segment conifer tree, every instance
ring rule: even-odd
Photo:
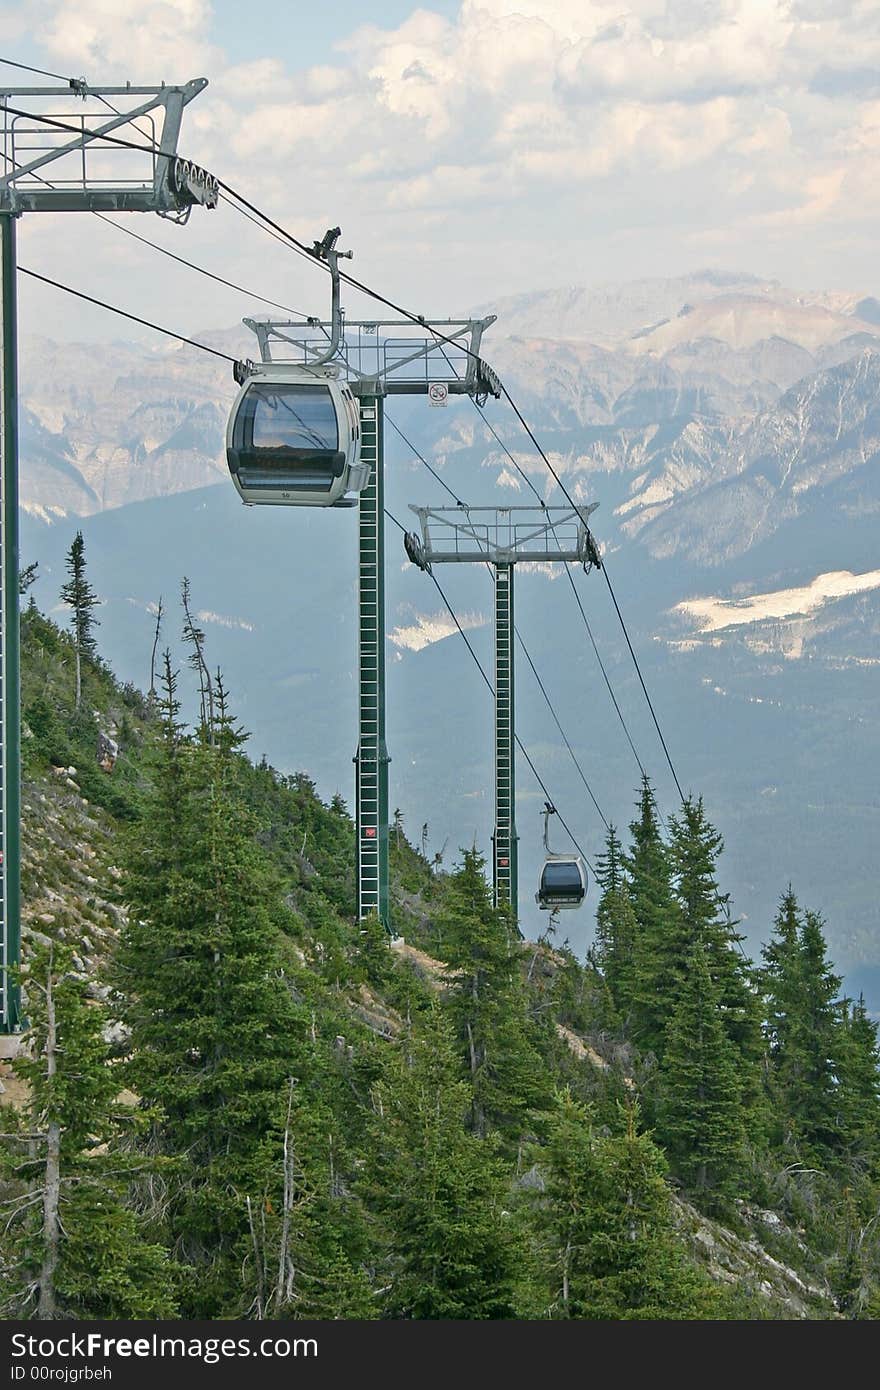
[[[247,1315],[257,1318],[372,1319],[379,1315],[367,1269],[372,1257],[360,1203],[338,1183],[333,1139],[337,1126],[332,1107],[303,1094],[295,1078],[291,1078],[278,1165],[281,1174],[268,1172],[265,1188],[257,1199],[248,1194],[246,1202],[251,1249],[242,1266],[243,1284],[253,1292]],[[319,1091],[330,1079],[325,1075],[318,1082]],[[317,1071],[321,1064],[316,1057],[312,1059]]]
[[[385,1313],[394,1317],[425,1319],[492,1319],[512,1317],[520,1253],[505,1204],[509,1201],[504,1170],[489,1144],[465,1128],[471,1099],[469,1086],[459,1078],[453,1036],[436,1006],[401,1038],[383,1079],[374,1090],[375,1119],[367,1175],[368,1198],[383,1227],[389,1283]]]
[[[612,825],[608,831],[605,853],[597,858],[596,877],[603,891],[596,910],[596,942],[592,959],[605,977],[614,1004],[626,1028],[632,1019],[635,1003],[638,938],[638,926],[629,884],[625,873],[621,843]]]
[[[110,1065],[102,1030],[106,1021],[103,1008],[87,1000],[86,982],[74,972],[71,948],[61,943],[36,946],[25,977],[31,1026],[25,1047],[12,1066],[29,1087],[20,1140],[8,1146],[5,1166],[8,1188],[19,1189],[4,1211],[3,1310],[8,1317],[157,1318],[174,1316],[177,1308],[167,1251],[147,1237],[136,1213],[126,1203],[127,1192],[142,1166],[126,1150],[136,1122],[129,1108],[118,1103],[119,1071]]]
[[[858,1002],[844,1001],[843,1034],[838,1049],[838,1101],[843,1141],[848,1157],[867,1165],[869,1173],[877,1176],[880,1163],[880,1048],[878,1044],[878,1025],[868,1014],[864,998],[860,996]]]
[[[839,1309],[847,1318],[876,1320],[876,1309],[870,1306],[877,1297],[876,1268],[872,1270],[869,1256],[871,1241],[866,1239],[876,1222],[876,1197],[871,1203],[870,1219],[866,1221],[861,1216],[853,1187],[848,1185],[843,1188],[840,1230],[840,1248],[836,1257],[830,1263],[830,1281],[835,1292]]]
[[[838,997],[842,978],[829,965],[821,915],[808,910],[802,914],[790,886],[774,923],[774,936],[764,950],[762,981],[771,1066],[768,1082],[777,1118],[776,1142],[795,1149],[802,1158],[824,1163],[849,1159],[872,1166],[880,1154],[880,1079],[877,1025],[869,1018],[862,999],[856,1004]]]
[[[540,1200],[542,1226],[550,1236],[547,1261],[550,1317],[586,1319],[691,1319],[711,1316],[714,1299],[709,1285],[689,1263],[673,1223],[671,1194],[665,1180],[666,1160],[648,1135],[637,1132],[637,1108],[629,1106],[624,1134],[596,1133],[588,1110],[564,1091],[556,1096],[549,1121],[547,1146],[541,1157],[547,1172],[546,1189]]]
[[[359,923],[352,956],[352,967],[355,975],[375,987],[381,987],[386,984],[393,970],[393,957],[390,949],[389,934],[377,913],[372,913]]]
[[[775,1061],[783,1057],[787,1049],[789,1031],[797,1008],[799,993],[799,975],[800,935],[802,920],[798,903],[791,884],[781,900],[774,923],[774,936],[762,949],[763,965],[760,977],[761,988],[764,995],[764,1010],[771,1059]]]
[[[772,1117],[771,1138],[777,1143],[784,1144],[792,1139],[791,1097],[798,1084],[799,1061],[796,1043],[801,1005],[801,986],[800,935],[803,924],[799,906],[790,883],[778,909],[771,939],[762,949],[763,965],[759,974],[759,983],[763,998],[765,1025],[769,1054],[768,1087]]]
[[[238,788],[238,749],[242,737],[229,716],[223,689],[216,690],[214,744],[186,739],[180,724],[175,673],[166,652],[159,755],[140,824],[130,836],[124,861],[123,890],[131,912],[116,957],[121,1016],[131,1034],[130,1087],[159,1113],[151,1143],[161,1153],[183,1156],[164,1204],[166,1224],[177,1258],[191,1267],[183,1306],[186,1316],[213,1317],[241,1311],[238,1270],[251,1245],[245,1198],[259,1199],[284,1183],[280,1158],[290,1077],[305,1087],[310,1069],[304,1010],[293,1001],[290,982],[280,955],[274,881],[255,836],[255,827]]]
[[[764,1046],[761,1028],[760,998],[752,978],[751,963],[742,952],[742,936],[730,918],[728,897],[719,893],[716,864],[723,847],[722,838],[705,816],[702,798],[687,797],[678,815],[670,817],[670,859],[672,867],[677,925],[675,935],[687,944],[688,953],[697,942],[702,944],[713,983],[718,993],[722,1021],[726,1033],[738,1053],[737,1069],[743,1100],[751,1122],[757,1124],[761,1089],[761,1062]]]
[[[472,1086],[472,1122],[476,1134],[485,1135],[491,1127],[500,1129],[513,1143],[518,1141],[530,1110],[540,1105],[547,1092],[534,1021],[530,1018],[521,967],[519,939],[511,912],[493,907],[482,858],[476,850],[464,851],[461,867],[451,876],[439,921],[444,943],[444,957],[457,972],[449,994],[449,1010],[460,1040]]]
[[[80,709],[82,690],[82,657],[95,658],[96,646],[93,630],[99,623],[93,612],[99,604],[99,600],[86,575],[85,547],[82,532],[78,531],[66,556],[66,567],[69,577],[60,590],[61,601],[72,609],[71,623],[73,631],[75,658],[75,708]]]
[[[204,653],[205,633],[197,624],[191,608],[191,591],[189,578],[184,576],[181,585],[181,603],[184,613],[182,637],[189,649],[187,660],[189,667],[196,673],[199,684],[200,706],[200,721],[199,728],[202,735],[209,742],[213,742],[214,734],[214,686]]]
[[[18,586],[18,591],[20,596],[24,596],[32,585],[36,582],[39,577],[38,571],[39,567],[39,562],[32,562],[19,571]]]
[[[631,990],[634,1019],[634,1039],[643,1050],[662,1056],[667,1019],[689,945],[674,907],[669,854],[662,837],[653,789],[646,775],[640,789],[637,818],[630,824],[632,839],[630,850],[622,861],[629,880],[638,946]]]
[[[843,1130],[838,1091],[838,1072],[844,1048],[843,1005],[839,997],[841,979],[829,966],[821,915],[807,909],[801,928],[798,977],[799,999],[791,1036],[791,1056],[788,1068],[788,1099],[794,1134],[805,1153],[820,1156],[837,1148],[841,1143]]]
[[[662,1071],[657,1131],[675,1171],[688,1187],[704,1195],[733,1193],[743,1160],[744,1132],[738,1051],[727,1035],[721,1007],[721,987],[710,971],[708,950],[699,940],[691,950],[670,1022]]]

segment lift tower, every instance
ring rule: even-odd
[[[361,460],[371,466],[370,480],[360,493],[358,529],[359,624],[358,739],[355,757],[355,803],[357,912],[359,920],[376,913],[389,931],[389,833],[388,756],[385,721],[384,482],[383,405],[387,395],[425,395],[430,405],[444,406],[449,395],[470,395],[480,403],[502,393],[496,374],[480,357],[482,335],[496,317],[462,320],[439,319],[423,320],[353,320],[342,317],[338,299],[338,271],[330,261],[334,306],[331,321],[278,321],[267,318],[243,320],[257,336],[262,363],[310,365],[336,371],[358,401]],[[314,247],[316,259],[327,261],[339,229],[335,229]],[[243,381],[249,364],[243,363],[235,378]]]
[[[20,739],[17,310],[16,299],[16,220],[23,212],[152,212],[185,223],[193,205],[216,206],[219,194],[217,179],[176,152],[184,107],[208,85],[203,77],[179,86],[90,86],[84,78],[71,80],[68,86],[0,88],[0,153],[4,162],[0,182],[0,548],[0,1035],[18,1032],[22,1026],[19,991],[12,974],[20,960]]]
[[[407,533],[404,542],[408,558],[429,574],[436,563],[485,564],[495,573],[495,730],[494,753],[495,785],[495,819],[492,839],[494,900],[496,906],[518,906],[517,835],[515,820],[514,623],[514,565],[527,560],[535,563],[582,562],[586,570],[601,562],[587,522],[597,504],[579,507],[410,507],[420,521],[421,534]]]

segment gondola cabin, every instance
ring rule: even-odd
[[[360,422],[358,406],[347,384],[338,380],[335,368],[308,368],[277,364],[257,366],[243,383],[229,418],[226,443],[227,460],[233,482],[245,505],[354,506],[370,478],[370,466],[360,459]]]
[[[535,898],[541,910],[575,909],[581,906],[587,892],[587,876],[585,867],[579,856],[559,856],[548,857],[543,866],[539,888]]]

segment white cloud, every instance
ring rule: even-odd
[[[42,0],[39,7],[48,12],[43,29],[45,47],[55,61],[87,76],[92,83],[111,82],[122,71],[126,78],[147,82],[163,80],[178,82],[207,73],[202,70],[220,60],[220,53],[209,37],[213,11],[210,0],[56,0],[52,3]]]
[[[199,0],[36,0],[10,9],[5,24],[38,10],[47,64],[102,80],[118,77],[181,80],[204,73],[212,85],[185,113],[181,147],[308,241],[336,222],[359,256],[356,272],[403,297],[419,294],[418,309],[464,304],[542,284],[686,270],[705,245],[719,262],[796,279],[802,264],[831,283],[841,263],[851,275],[875,276],[872,234],[880,204],[875,162],[880,141],[880,30],[874,4],[747,0],[670,4],[665,0],[466,0],[452,19],[418,8],[396,29],[364,24],[307,70],[273,50],[269,26],[263,55],[240,62],[222,48],[222,8]],[[270,266],[265,240],[225,212],[210,217],[210,236],[229,271],[252,281],[251,266]],[[82,262],[88,235],[75,228],[69,237],[70,257]],[[167,305],[181,303],[168,284]],[[810,227],[809,252],[799,238]]]
[[[234,616],[219,614],[211,610],[199,610],[195,615],[198,621],[223,627],[229,629],[251,632],[255,630],[255,626],[252,622]]]

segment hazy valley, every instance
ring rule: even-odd
[[[487,307],[500,316],[483,344],[572,491],[601,505],[594,522],[682,783],[701,792],[728,845],[721,872],[753,945],[766,938],[776,899],[791,878],[804,901],[826,912],[834,957],[875,1008],[880,1004],[880,923],[873,885],[878,819],[876,697],[880,579],[877,544],[880,353],[880,305],[856,294],[802,295],[768,282],[707,272],[679,280],[537,293]],[[224,366],[185,348],[60,344],[31,340],[23,345],[23,561],[40,560],[37,602],[54,605],[72,532],[82,524],[93,582],[104,599],[98,642],[121,676],[145,684],[149,668],[151,609],[161,594],[170,609],[165,638],[177,645],[176,588],[189,575],[213,662],[222,665],[258,755],[315,777],[322,794],[351,794],[355,720],[355,520],[348,514],[241,508],[227,482],[221,442],[234,385]],[[389,722],[393,805],[402,807],[411,836],[427,820],[430,851],[487,843],[491,827],[491,705],[428,580],[406,563],[396,530],[388,528]],[[601,680],[569,587],[561,574],[520,573],[517,586],[518,624],[606,816],[621,825],[629,820],[638,771]],[[535,500],[469,402],[436,412],[411,399],[387,411],[458,496],[476,504]],[[520,734],[590,858],[601,851],[603,831],[523,660],[517,669]],[[574,576],[640,756],[656,781],[663,810],[674,809],[674,791],[599,574]],[[451,501],[390,430],[386,505],[409,525],[408,503]],[[542,797],[521,767],[518,823],[521,840],[521,914],[527,935],[542,929],[533,901]],[[485,576],[474,570],[443,581],[484,662],[491,660],[490,595]],[[542,498],[551,498],[552,481],[507,410],[490,401],[485,413]],[[204,338],[234,353],[254,352],[244,329]],[[591,912],[565,924],[576,947],[590,938]]]

